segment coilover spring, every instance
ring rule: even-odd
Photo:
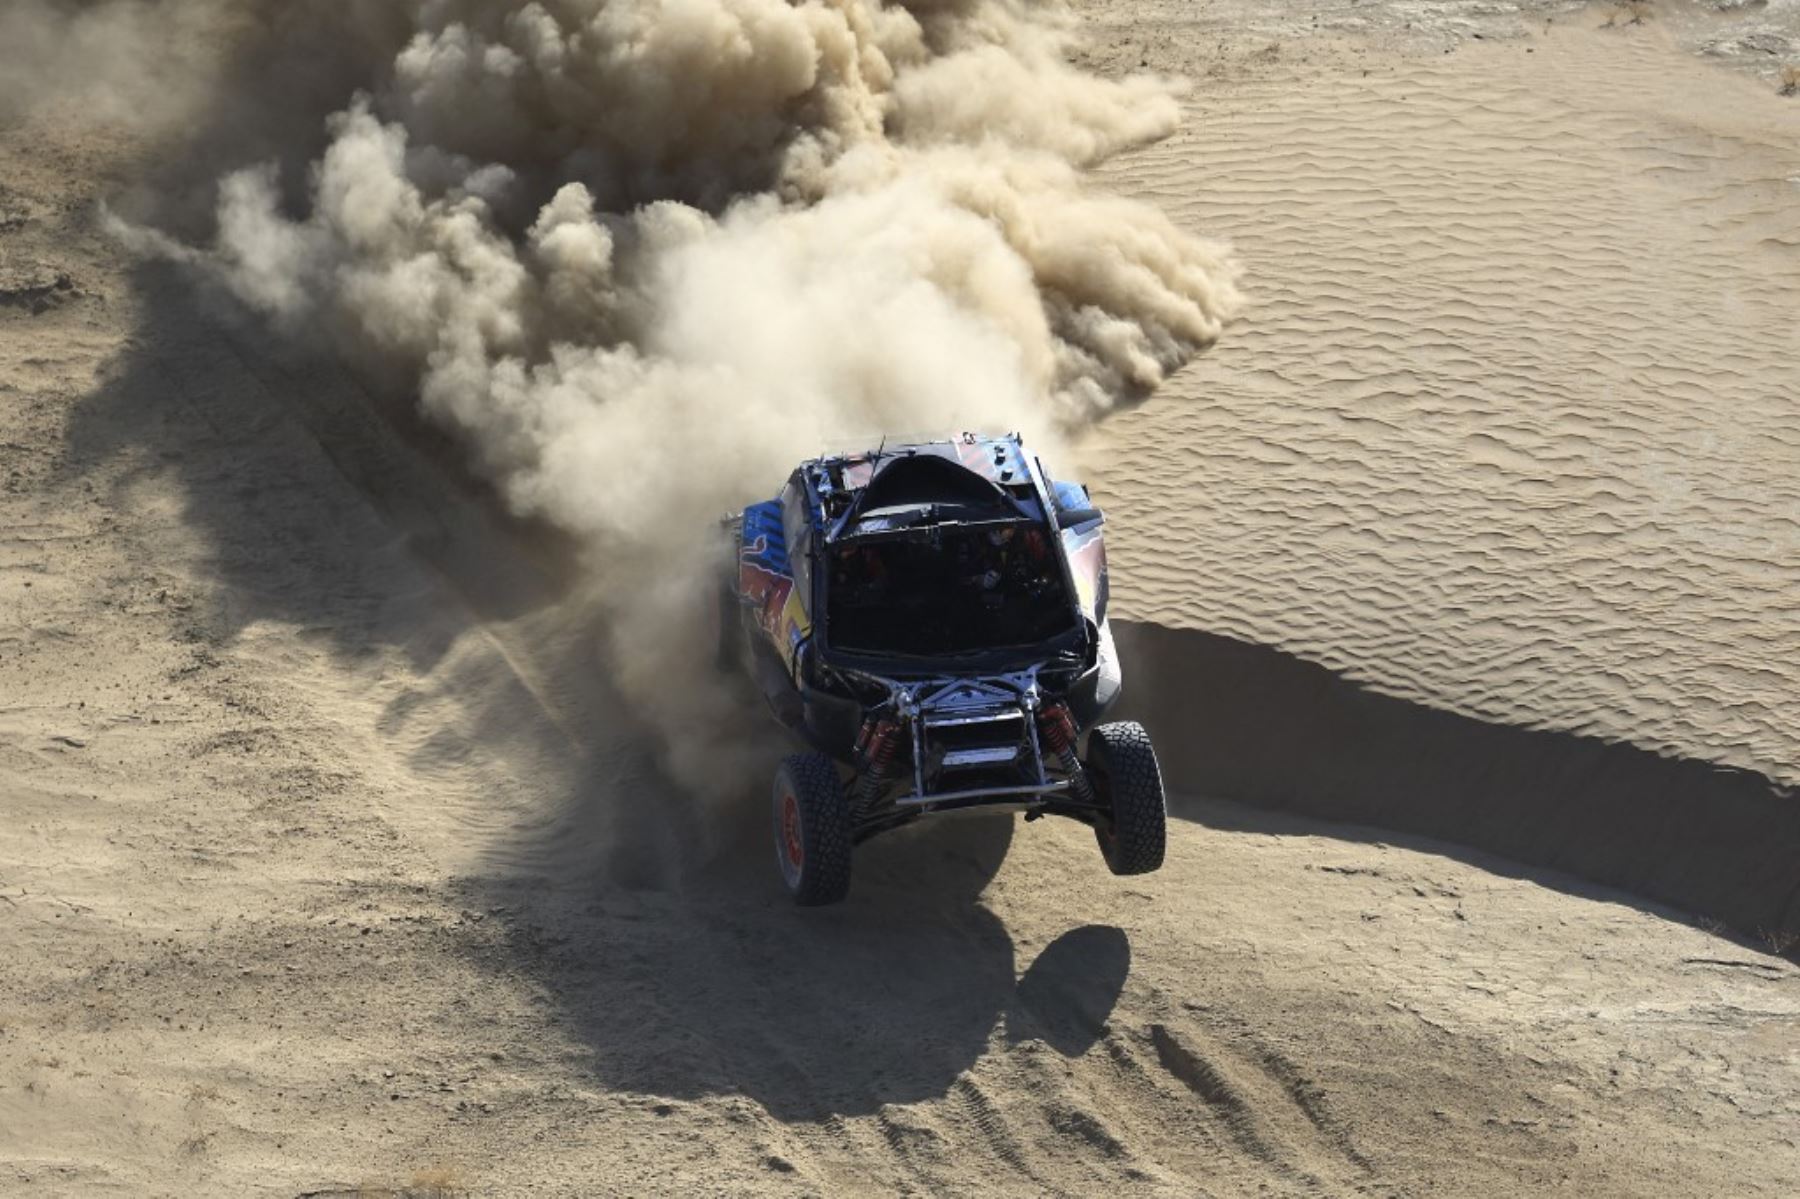
[[[858,746],[863,766],[853,804],[853,813],[858,817],[866,817],[871,813],[881,787],[888,775],[899,746],[899,724],[895,720],[870,718],[864,725],[858,736]]]
[[[898,724],[894,721],[884,719],[874,724],[865,746],[866,769],[870,774],[883,775],[891,763],[898,747]]]
[[[1091,781],[1080,763],[1076,753],[1077,730],[1073,716],[1066,704],[1058,703],[1041,710],[1039,714],[1039,734],[1046,748],[1053,754],[1070,781],[1071,792],[1078,800],[1088,803],[1097,802]]]
[[[1039,718],[1040,735],[1048,748],[1059,755],[1073,750],[1076,733],[1072,716],[1066,704],[1058,703],[1042,709]]]

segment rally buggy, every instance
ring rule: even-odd
[[[1154,871],[1165,856],[1165,800],[1159,765],[1145,730],[1135,722],[1097,723],[1119,694],[1120,673],[1106,616],[1108,586],[1100,514],[1082,486],[1051,480],[1018,438],[956,438],[803,462],[776,499],[750,506],[725,521],[733,553],[721,590],[721,659],[747,669],[782,724],[812,748],[784,759],[773,788],[774,840],[782,877],[798,904],[829,904],[847,895],[853,844],[927,815],[995,808],[1068,817],[1092,826],[1110,870],[1123,876]]]

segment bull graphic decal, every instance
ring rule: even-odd
[[[765,536],[758,536],[755,541],[744,546],[740,561],[739,592],[757,609],[757,621],[770,636],[781,639],[784,611],[794,585],[793,576],[773,570],[762,564],[769,559],[769,539]]]

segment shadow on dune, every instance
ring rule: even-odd
[[[1757,773],[1655,754],[1634,746],[1571,734],[1496,725],[1379,694],[1281,651],[1199,631],[1118,621],[1117,635],[1128,681],[1126,709],[1152,729],[1171,789],[1311,817],[1414,834],[1485,851],[1476,865],[1575,893],[1595,894],[1572,876],[1728,924],[1761,949],[1800,937],[1800,800]],[[1330,836],[1395,841],[1374,829],[1332,828]],[[1452,844],[1430,848],[1457,855]]]
[[[1044,949],[1018,981],[1015,1001],[1007,1013],[1007,1038],[1014,1043],[1037,1037],[1068,1057],[1084,1054],[1102,1036],[1131,964],[1130,942],[1124,931],[1113,926],[1085,925],[1063,934]]]
[[[421,564],[456,582],[458,599],[482,619],[509,620],[555,602],[572,582],[571,557],[543,528],[507,517],[484,487],[461,469],[462,453],[414,415],[410,393],[353,373],[326,351],[280,337],[221,297],[208,293],[175,266],[151,262],[134,267],[131,280],[143,313],[126,351],[108,365],[101,385],[74,407],[65,438],[74,467],[122,459],[131,465],[117,483],[113,501],[129,507],[140,475],[175,476],[186,498],[181,521],[196,533],[210,573],[221,585],[221,602],[204,616],[224,638],[265,616],[300,623],[349,648],[361,648],[373,633],[407,648],[424,667],[444,648],[404,622],[385,619],[396,600],[387,566],[410,570]]]
[[[205,686],[220,650],[261,621],[280,623],[388,696],[377,730],[426,777],[470,775],[467,763],[484,759],[541,802],[526,804],[513,792],[468,814],[475,841],[509,820],[627,886],[659,883],[668,865],[663,843],[679,838],[696,817],[662,780],[602,667],[599,638],[583,608],[576,554],[553,530],[515,519],[463,468],[461,451],[418,420],[409,393],[353,371],[324,350],[281,338],[169,265],[151,263],[131,272],[142,316],[131,340],[69,416],[64,445],[70,469],[107,482],[109,507],[128,512],[172,482],[181,507],[170,515],[169,558],[145,560],[144,591],[173,608],[195,657],[183,678]],[[658,805],[611,803],[619,793],[660,795]],[[380,666],[386,652],[403,656],[407,670],[388,672]]]
[[[73,412],[65,445],[75,470],[128,462],[110,503],[131,507],[141,476],[177,483],[187,562],[208,584],[184,615],[201,661],[262,620],[290,625],[354,672],[378,649],[399,650],[429,689],[403,688],[379,721],[395,744],[427,734],[416,757],[450,771],[469,744],[522,766],[520,782],[550,795],[535,807],[504,794],[491,796],[484,872],[452,883],[458,903],[490,916],[463,950],[510,980],[528,979],[606,1086],[673,1101],[744,1094],[781,1119],[818,1120],[943,1095],[1000,1035],[1079,1055],[1099,1036],[1130,971],[1129,941],[1119,928],[1078,926],[1023,966],[1006,927],[980,900],[1010,846],[1014,818],[975,818],[902,830],[859,852],[855,895],[839,909],[797,912],[779,891],[759,781],[723,813],[703,814],[660,776],[596,660],[598,637],[557,612],[572,582],[552,536],[500,514],[490,496],[460,474],[453,455],[338,363],[266,337],[162,266],[136,272],[146,317],[131,345]],[[542,615],[552,642],[471,655],[456,648],[492,623],[535,637]],[[454,702],[463,720],[443,724],[441,702]]]
[[[1011,843],[1012,819],[931,824],[870,843],[858,858],[854,897],[840,909],[796,913],[776,888],[760,795],[749,795],[715,828],[658,775],[600,670],[549,643],[528,663],[488,654],[489,673],[470,676],[443,666],[455,642],[493,621],[522,626],[561,603],[572,583],[560,547],[541,530],[506,518],[434,436],[328,358],[272,342],[208,306],[166,268],[139,270],[146,319],[131,347],[71,417],[71,465],[127,459],[135,472],[175,475],[216,594],[192,613],[196,645],[227,642],[258,619],[292,624],[354,666],[375,645],[399,649],[420,673],[435,671],[471,717],[458,736],[539,763],[538,781],[561,798],[496,835],[495,856],[509,867],[456,885],[471,905],[496,914],[490,937],[468,947],[487,968],[530,980],[606,1086],[670,1100],[743,1094],[782,1120],[820,1120],[943,1095],[1001,1036],[1080,1055],[1100,1036],[1131,969],[1131,943],[1117,927],[1074,927],[1023,964],[1007,929],[979,898]],[[1281,652],[1200,633],[1121,625],[1131,704],[1156,732],[1173,788],[1479,848],[1481,867],[1592,895],[1573,875],[1726,921],[1749,935],[1800,931],[1800,805],[1758,777],[1569,735],[1499,727],[1374,694]],[[1344,838],[1394,837],[1349,825],[1304,830]],[[396,737],[406,733],[408,696],[387,711]],[[726,847],[713,857],[683,858],[701,841]],[[133,502],[131,473],[113,501]],[[1212,808],[1179,813],[1218,823]]]
[[[1048,945],[1019,978],[1016,948],[1005,926],[978,898],[1011,844],[1013,818],[995,817],[923,825],[871,842],[859,853],[857,887],[842,907],[801,912],[777,892],[759,803],[753,829],[745,827],[699,885],[673,892],[637,892],[510,882],[485,884],[482,899],[506,909],[505,952],[487,966],[529,974],[545,986],[569,1031],[589,1056],[587,1067],[607,1088],[675,1101],[742,1094],[782,1121],[820,1121],[943,1096],[981,1057],[1001,1030],[1013,1041],[1035,1038],[1070,1057],[1086,1051],[1100,1035],[1122,991],[1131,960],[1127,934],[1114,927],[1078,926]]]

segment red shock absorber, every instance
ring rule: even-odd
[[[1077,735],[1073,718],[1066,704],[1059,703],[1043,708],[1039,714],[1039,733],[1046,747],[1052,752],[1060,756],[1073,750]]]
[[[1089,803],[1095,801],[1092,786],[1076,755],[1076,744],[1079,733],[1073,716],[1066,703],[1055,703],[1040,710],[1038,724],[1040,737],[1044,746],[1057,760],[1070,781],[1072,793],[1079,799]]]
[[[898,747],[898,723],[890,718],[877,719],[871,718],[864,725],[859,737],[859,744],[862,750],[866,774],[885,775]]]
[[[853,812],[858,818],[869,815],[889,773],[900,742],[900,724],[892,718],[867,718],[858,735],[857,748],[862,767],[853,804]]]

